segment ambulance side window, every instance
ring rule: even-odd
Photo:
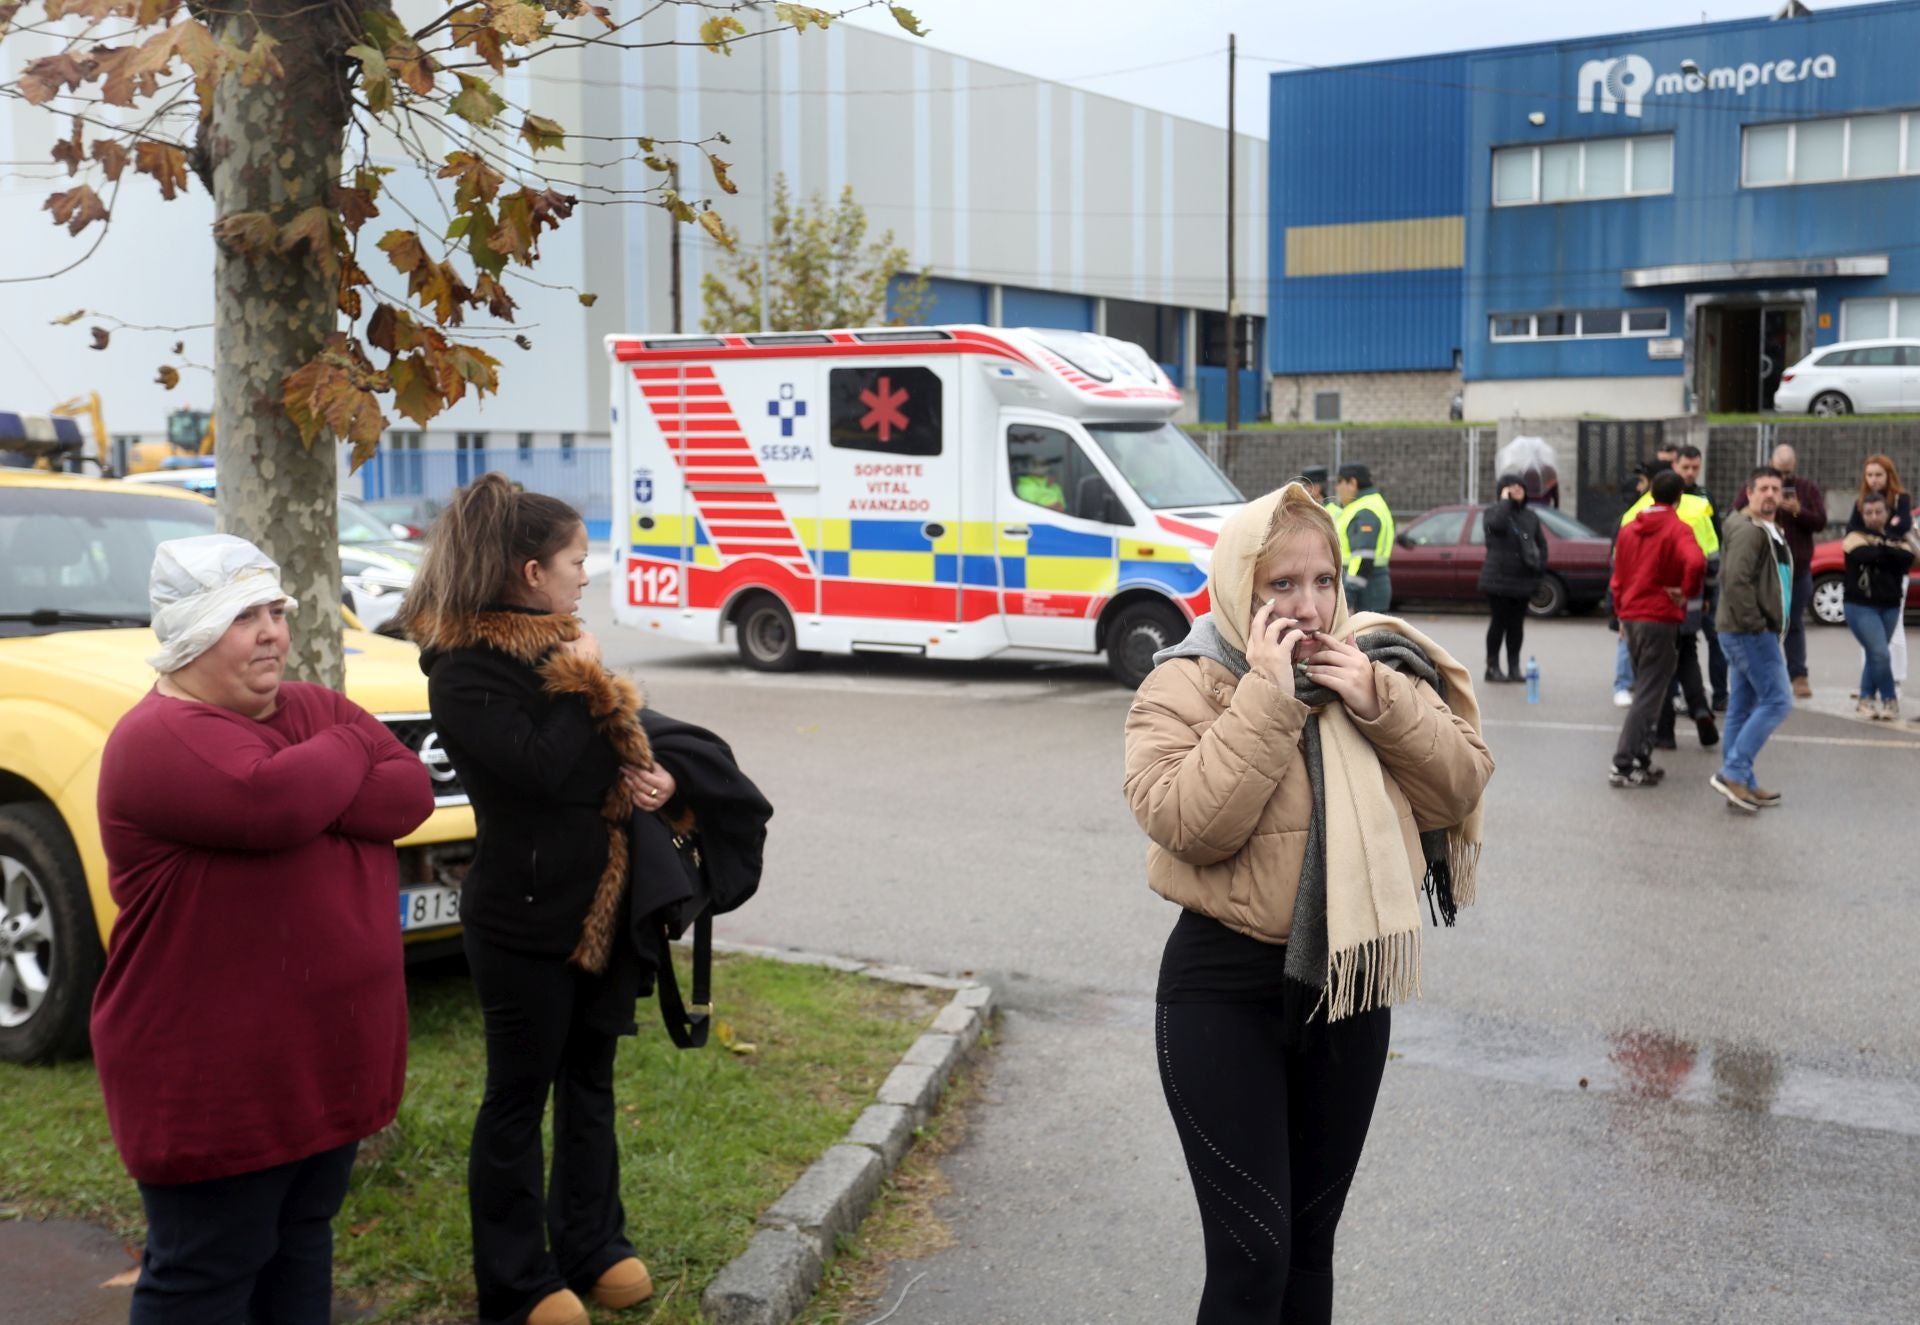
[[[1074,438],[1063,430],[1033,424],[1012,424],[1007,431],[1009,473],[1014,494],[1021,501],[1081,519],[1111,523],[1131,523],[1124,506]]]

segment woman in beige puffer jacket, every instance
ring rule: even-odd
[[[1482,791],[1492,772],[1468,673],[1434,643],[1391,616],[1346,614],[1333,522],[1302,486],[1291,485],[1245,506],[1225,523],[1211,563],[1212,611],[1183,645],[1166,651],[1136,696],[1126,726],[1126,796],[1149,839],[1149,884],[1182,909],[1163,956],[1158,999],[1158,1047],[1163,1086],[1191,1171],[1208,1255],[1199,1325],[1331,1320],[1333,1234],[1364,1142],[1386,1058],[1390,1004],[1418,992],[1421,881],[1446,909],[1473,901]]]

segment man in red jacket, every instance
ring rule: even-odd
[[[1702,594],[1706,570],[1705,558],[1691,529],[1679,520],[1674,508],[1686,489],[1685,481],[1671,469],[1655,475],[1651,488],[1653,504],[1619,531],[1610,590],[1630,654],[1634,680],[1632,700],[1616,750],[1610,784],[1616,787],[1653,786],[1664,774],[1651,766],[1651,748],[1661,708],[1667,702],[1677,662],[1677,640],[1686,616],[1686,602]]]

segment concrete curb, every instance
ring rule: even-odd
[[[830,955],[715,941],[717,951],[814,966],[918,987],[953,991],[949,1001],[882,1084],[872,1105],[760,1218],[759,1227],[745,1252],[725,1266],[704,1292],[701,1306],[710,1325],[786,1325],[804,1309],[818,1285],[839,1237],[857,1230],[885,1181],[912,1147],[916,1130],[926,1122],[957,1065],[979,1042],[995,1004],[994,988],[983,983],[948,978],[889,965],[872,965]]]

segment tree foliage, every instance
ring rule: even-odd
[[[344,93],[339,176],[267,210],[224,210],[217,194],[213,242],[249,261],[291,258],[310,265],[335,290],[334,308],[317,310],[320,352],[285,368],[280,405],[308,447],[329,436],[352,444],[356,465],[372,455],[394,412],[421,427],[466,396],[497,391],[502,362],[476,340],[506,340],[517,309],[512,283],[539,262],[541,241],[587,205],[649,203],[729,244],[715,200],[734,192],[720,134],[697,142],[578,132],[503,95],[505,71],[559,50],[602,45],[630,51],[664,42],[639,40],[637,24],[661,4],[648,0],[624,22],[592,0],[471,0],[411,30],[383,0],[0,0],[0,38],[19,33],[51,49],[0,82],[0,92],[59,117],[63,128],[50,157],[74,182],[45,201],[51,221],[77,237],[110,224],[121,188],[136,181],[170,201],[198,184],[215,194],[211,126],[216,96],[233,96],[319,62],[336,82],[315,94]],[[675,0],[711,11],[700,27],[700,43],[724,56],[741,40],[791,28],[804,32],[881,1],[853,0],[840,10],[777,3],[769,26],[749,32],[733,0]],[[447,197],[450,224],[430,228],[394,200],[384,184],[393,167],[374,163],[375,139],[398,145]],[[674,186],[669,158],[673,147],[695,147],[707,160],[712,186],[686,195]],[[643,162],[656,182],[635,197],[599,180],[628,159]],[[902,28],[924,35],[908,9],[886,5]],[[298,39],[306,48],[296,62],[285,43]]]
[[[819,193],[796,205],[783,174],[775,177],[766,280],[769,330],[783,331],[916,323],[929,304],[927,272],[908,272],[909,255],[890,230],[869,241],[869,220],[849,185],[831,209]],[[759,251],[740,246],[730,236],[718,263],[721,272],[703,277],[703,329],[710,333],[758,331],[761,327],[761,280]],[[890,290],[894,315],[887,316]]]

